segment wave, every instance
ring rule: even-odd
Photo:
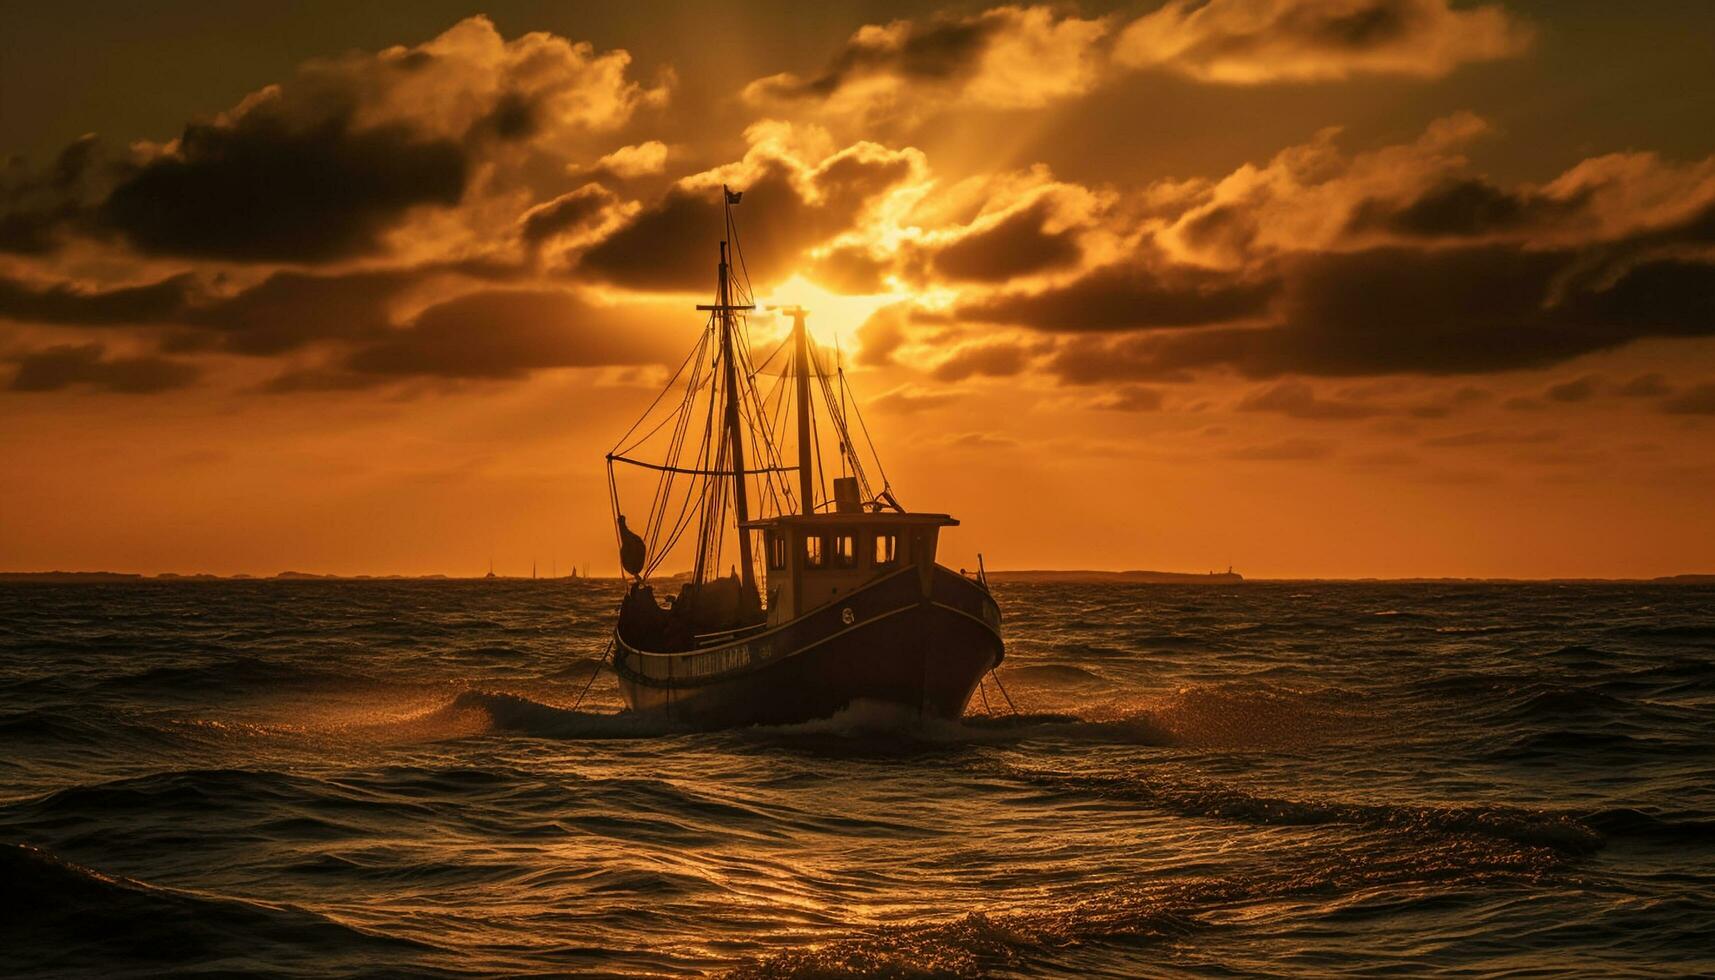
[[[1676,842],[1689,840],[1706,841],[1715,838],[1715,819],[1677,818],[1656,815],[1633,808],[1610,808],[1587,815],[1582,820],[1612,838],[1634,838],[1667,842]]]
[[[375,971],[391,959],[397,968],[434,948],[408,939],[377,935],[297,907],[168,888],[87,868],[27,844],[0,843],[0,877],[9,883],[0,892],[0,940],[12,969],[101,973],[117,966],[156,968],[195,963],[200,970],[253,967],[260,955],[278,962],[294,956],[327,963],[347,958],[351,967]]]
[[[156,814],[179,811],[201,815],[231,806],[264,807],[272,803],[288,804],[324,795],[326,783],[264,770],[236,769],[195,769],[150,774],[64,788],[6,808],[8,823],[21,814],[57,820],[73,818],[103,818],[125,812]]]
[[[118,674],[102,679],[97,686],[102,689],[125,690],[139,689],[196,692],[242,690],[256,688],[354,686],[370,686],[379,682],[370,675],[347,669],[333,670],[300,664],[284,663],[253,657],[237,657],[213,663],[158,666],[136,672]]]
[[[551,679],[584,681],[591,678],[592,673],[597,674],[612,671],[607,667],[606,657],[573,657],[560,668],[545,675]]]
[[[1002,671],[1008,679],[1017,678],[1028,683],[1077,686],[1108,683],[1105,678],[1089,670],[1071,665],[1050,663],[1002,667]]]
[[[1649,639],[1715,641],[1715,626],[1690,624],[1671,624],[1669,625],[1637,625],[1616,628],[1613,632],[1621,635]]]
[[[1588,853],[1604,846],[1603,835],[1587,823],[1569,814],[1504,805],[1457,805],[1361,803],[1332,800],[1296,800],[1262,795],[1231,785],[1184,773],[1072,772],[1009,767],[1004,771],[1019,780],[1060,791],[1139,802],[1188,816],[1236,820],[1249,823],[1278,826],[1344,825],[1422,835],[1481,835],[1533,847],[1544,847],[1568,854]]]
[[[1662,739],[1628,734],[1611,730],[1601,731],[1573,728],[1498,733],[1494,738],[1483,740],[1489,746],[1473,756],[1487,762],[1535,762],[1548,759],[1575,759],[1582,763],[1594,756],[1636,758],[1656,756],[1665,753],[1699,752],[1705,748],[1702,742],[1676,743]]]
[[[724,974],[733,980],[780,980],[784,978],[979,976],[1022,973],[1062,957],[1068,948],[1098,944],[1122,944],[1130,950],[1140,944],[1177,941],[1208,925],[1223,910],[1269,902],[1388,889],[1409,889],[1408,903],[1432,904],[1440,893],[1464,891],[1498,883],[1536,881],[1562,863],[1552,850],[1461,839],[1391,848],[1364,841],[1311,856],[1268,863],[1249,872],[1221,877],[1174,877],[1131,882],[1071,903],[971,911],[954,918],[872,927],[843,938],[760,956]]]

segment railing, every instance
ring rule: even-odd
[[[693,638],[699,647],[703,647],[717,645],[739,637],[752,634],[764,630],[769,624],[765,621],[760,623],[733,629],[702,634],[693,634]]]

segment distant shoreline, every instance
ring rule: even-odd
[[[1533,584],[1634,584],[1715,585],[1715,573],[1691,573],[1642,578],[1566,577],[1547,578],[1459,577],[1454,576],[1248,579],[1236,573],[1186,573],[1139,570],[1038,570],[988,571],[989,580],[999,583],[1215,585],[1229,586],[1263,584],[1466,584],[1478,585]],[[286,571],[271,576],[162,573],[153,575],[102,571],[38,571],[30,572],[0,572],[0,583],[44,583],[77,584],[217,582],[529,582],[587,582],[621,583],[623,579],[611,576],[545,577],[520,576],[382,575],[335,575]],[[663,581],[677,576],[656,576]]]

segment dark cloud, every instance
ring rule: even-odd
[[[429,376],[447,378],[515,378],[545,368],[663,363],[678,355],[664,334],[649,331],[648,318],[623,310],[593,306],[574,294],[556,290],[489,290],[459,297],[424,310],[409,325],[353,353],[345,363],[354,372],[383,376]]]
[[[869,31],[857,33],[839,50],[820,73],[806,79],[784,74],[753,83],[747,92],[753,97],[785,99],[826,99],[859,78],[886,75],[909,81],[945,82],[974,73],[990,40],[1007,26],[1006,18],[990,16],[955,18],[942,16],[925,23],[898,22],[891,31]]]
[[[1629,263],[1612,283],[1604,282],[1605,269],[1585,278],[1563,305],[1563,315],[1567,320],[1591,323],[1629,340],[1633,336],[1707,336],[1715,332],[1715,264],[1674,258],[1654,258]]]
[[[1119,331],[1143,328],[1195,326],[1239,320],[1264,314],[1277,287],[1271,279],[1254,281],[1186,266],[1156,268],[1140,262],[1101,267],[1067,285],[1035,293],[1003,294],[959,306],[956,314],[963,319],[1026,326],[1049,331]]]
[[[1565,220],[1579,213],[1589,202],[1589,191],[1565,199],[1528,191],[1508,191],[1477,177],[1444,181],[1415,199],[1402,204],[1371,198],[1355,206],[1347,228],[1355,232],[1380,230],[1407,237],[1438,238],[1475,237],[1537,229]]]
[[[904,154],[874,153],[854,149],[833,156],[808,177],[811,194],[801,193],[786,163],[770,160],[746,187],[736,218],[740,227],[743,267],[758,287],[778,281],[797,271],[805,250],[849,228],[864,208],[878,196],[911,174],[912,160]],[[725,236],[720,188],[679,186],[585,252],[578,264],[579,272],[619,285],[648,290],[712,291],[716,280],[717,242]]]
[[[1491,398],[1489,391],[1471,386],[1463,386],[1453,391],[1410,406],[1406,410],[1409,415],[1416,418],[1431,419],[1446,418],[1462,407]]]
[[[1342,79],[1359,73],[1439,77],[1465,62],[1490,60],[1520,53],[1531,42],[1531,32],[1494,5],[1454,10],[1447,0],[1347,0],[1338,4],[1313,0],[1172,0],[1128,25],[1117,41],[1116,60],[1125,66],[1173,71],[1206,82],[1241,84]]]
[[[1563,403],[1573,403],[1587,401],[1597,394],[1599,378],[1594,375],[1590,375],[1551,385],[1543,393],[1548,399]]]
[[[911,305],[907,303],[896,303],[883,307],[871,314],[857,330],[858,351],[856,358],[858,364],[869,366],[891,365],[895,352],[905,343],[907,336],[906,327],[910,317]]]
[[[586,232],[592,230],[610,207],[617,202],[616,196],[600,184],[590,183],[529,210],[522,220],[522,233],[525,241],[533,245],[555,236],[575,232]]]
[[[1050,203],[1043,201],[1015,212],[994,224],[966,235],[933,252],[933,268],[942,277],[954,280],[994,282],[1077,264],[1082,254],[1075,235],[1070,229],[1049,233],[1043,226],[1053,216]]]
[[[393,324],[392,308],[402,294],[425,277],[417,270],[381,270],[337,275],[279,272],[229,297],[201,305],[182,313],[180,320],[204,332],[180,339],[185,347],[214,346],[249,355],[270,355],[295,350],[320,341],[361,341],[386,335]]]
[[[1701,383],[1679,394],[1664,400],[1661,404],[1662,411],[1672,414],[1715,415],[1715,383]]]
[[[1660,397],[1670,394],[1672,390],[1664,375],[1658,372],[1649,372],[1635,377],[1615,389],[1615,394],[1624,397]]]
[[[1586,353],[1616,347],[1642,337],[1709,335],[1715,330],[1715,266],[1667,258],[1621,263],[1617,271],[1576,252],[1534,251],[1498,245],[1449,249],[1389,248],[1299,256],[1283,264],[1283,286],[1272,325],[1262,328],[1214,327],[1065,347],[1051,362],[1066,380],[1090,381],[1171,376],[1175,372],[1228,367],[1254,378],[1289,373],[1335,377],[1398,373],[1445,375],[1544,367]]]
[[[195,365],[156,356],[134,356],[106,357],[103,345],[93,343],[80,345],[56,345],[12,357],[17,369],[8,386],[15,392],[49,392],[80,386],[127,394],[150,394],[186,387],[194,383],[201,373]]]
[[[713,291],[716,282],[717,244],[725,235],[720,188],[674,189],[635,218],[584,253],[577,267],[582,273],[623,286],[650,290]],[[799,253],[820,238],[810,218],[811,211],[781,168],[773,168],[744,191],[741,244],[748,273],[758,282],[769,282],[786,275]]]
[[[1160,381],[1190,381],[1191,375],[1181,367],[1164,367],[1153,339],[1143,334],[1123,334],[1109,337],[1078,337],[1061,344],[1047,360],[1048,370],[1065,382],[1075,384],[1097,384],[1144,379]]]
[[[100,291],[77,290],[65,282],[37,289],[0,276],[0,317],[28,323],[70,325],[98,325],[155,323],[169,319],[182,311],[193,286],[192,276],[183,274],[145,285]]]
[[[934,368],[932,374],[936,379],[944,381],[959,381],[975,376],[1009,377],[1022,373],[1028,365],[1031,352],[1025,347],[1007,342],[994,342],[960,348]]]
[[[174,149],[139,167],[120,181],[98,211],[99,220],[144,252],[243,261],[320,262],[374,252],[380,248],[380,236],[415,205],[455,206],[463,194],[467,170],[464,150],[451,140],[425,138],[401,123],[357,129],[345,113],[304,125],[257,107],[234,120],[188,126]]]
[[[94,135],[86,135],[66,146],[47,169],[38,172],[27,166],[22,159],[11,158],[0,173],[0,252],[31,255],[47,254],[59,246],[63,229],[80,221],[86,213],[90,174],[98,167],[99,147]]]

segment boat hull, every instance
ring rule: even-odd
[[[615,667],[625,701],[634,710],[664,713],[675,720],[703,727],[792,723],[830,716],[859,700],[895,705],[928,717],[959,717],[983,675],[999,663],[1004,654],[998,607],[982,586],[937,566],[929,576],[907,568],[777,628],[717,646],[678,653],[654,653],[633,649],[617,634]]]

